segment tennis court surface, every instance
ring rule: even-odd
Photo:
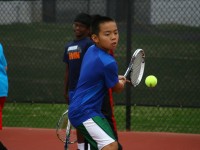
[[[200,150],[200,134],[179,134],[175,133],[143,132],[119,132],[119,138],[120,142],[123,146],[123,150]],[[59,141],[57,137],[54,129],[49,129],[27,128],[16,128],[6,127],[1,131],[0,132],[0,141],[6,146],[8,150],[63,150],[63,142]],[[76,144],[72,145],[71,146],[70,150],[76,150]]]

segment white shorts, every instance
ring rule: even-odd
[[[77,128],[81,133],[87,140],[90,144],[91,145],[91,149],[98,149],[100,150],[105,146],[116,141],[114,134],[109,124],[105,118],[102,118],[98,116],[96,117],[94,117],[87,120],[77,127]]]

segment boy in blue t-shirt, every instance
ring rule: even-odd
[[[71,100],[74,94],[74,91],[76,87],[80,73],[80,70],[83,57],[90,46],[94,44],[92,40],[90,38],[90,25],[92,17],[90,15],[83,13],[79,13],[74,20],[73,27],[75,38],[74,40],[66,44],[65,49],[63,61],[66,63],[66,67],[65,80],[64,87],[65,87],[64,91],[64,95],[68,104],[70,104],[70,100]],[[114,116],[113,109],[113,105],[112,92],[109,88],[109,92],[108,90],[107,93],[104,98],[104,102],[102,106],[102,112],[106,117],[109,122],[110,126],[111,126],[114,133],[116,139],[118,140],[118,138],[116,126],[116,122]],[[88,147],[87,149],[87,144],[84,143],[84,139],[79,132],[77,132],[78,142],[78,149],[81,150],[86,150],[90,148]],[[123,149],[122,148],[120,144],[119,146],[119,150]],[[113,55],[113,51],[108,52],[112,55]]]
[[[80,75],[78,83],[73,97],[70,103],[69,108],[69,112],[68,116],[73,126],[77,128],[79,132],[81,132],[90,144],[92,149],[100,149],[104,148],[104,150],[108,149],[117,150],[118,146],[117,140],[109,124],[102,113],[101,109],[104,98],[109,88],[112,88],[112,91],[119,93],[123,90],[126,82],[126,77],[118,75],[118,68],[117,64],[115,60],[109,53],[110,50],[115,50],[119,40],[118,29],[115,21],[108,17],[96,15],[93,20],[91,26],[91,37],[95,44],[88,49],[85,55],[82,63]]]

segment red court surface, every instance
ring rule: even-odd
[[[124,150],[200,150],[200,134],[181,134],[169,133],[135,132],[119,132],[119,140],[122,145]],[[54,129],[47,129],[25,128],[7,128],[7,127],[0,131],[0,141],[6,146],[8,150],[63,150],[63,143],[57,139]],[[70,148],[70,150],[76,150],[76,144],[73,144]]]

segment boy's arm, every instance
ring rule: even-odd
[[[119,93],[123,91],[125,83],[128,82],[124,76],[119,75],[118,79],[119,77],[119,82],[116,84],[114,84],[116,85],[112,88],[113,92]]]
[[[64,96],[66,100],[66,103],[69,104],[69,98],[68,94],[69,86],[69,67],[67,63],[66,62],[66,66],[64,80]]]

